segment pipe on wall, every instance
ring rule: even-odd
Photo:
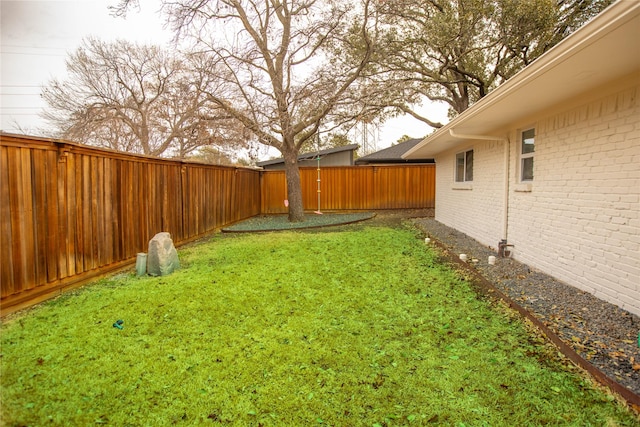
[[[503,207],[503,233],[502,240],[508,242],[508,224],[509,202],[509,198],[510,182],[509,178],[510,170],[510,139],[505,137],[504,142],[504,184]]]
[[[509,179],[510,157],[510,140],[509,138],[486,135],[460,134],[454,131],[454,129],[450,128],[448,133],[453,137],[458,139],[481,140],[504,142],[504,158],[503,162],[504,166],[504,184],[503,207],[503,227],[501,240],[508,242],[508,219],[509,197]]]

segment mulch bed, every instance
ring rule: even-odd
[[[256,216],[229,226],[222,229],[222,232],[256,232],[275,231],[305,229],[349,224],[373,218],[376,213],[368,212],[360,212],[356,213],[325,213],[321,214],[313,213],[306,213],[304,222],[289,222],[287,215],[264,215]]]

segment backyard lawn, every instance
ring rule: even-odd
[[[566,425],[621,426],[639,425],[633,414],[557,355],[557,351],[505,307],[477,296],[468,280],[441,262],[436,251],[426,246],[417,231],[408,225],[399,227],[360,224],[325,231],[222,235],[179,249],[182,269],[169,276],[157,278],[121,274],[101,281],[3,321],[1,340],[1,378],[2,426],[76,425],[152,426],[175,425],[320,426],[396,426],[413,425],[486,426]]]

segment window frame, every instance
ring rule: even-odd
[[[530,183],[534,181],[533,169],[535,161],[535,141],[536,137],[535,126],[531,126],[521,130],[519,134],[519,181],[522,183]],[[531,146],[533,150],[525,152],[525,141],[529,139],[533,140]],[[525,162],[530,161],[531,163],[530,168],[525,166]],[[525,177],[525,172],[530,172],[530,176]],[[531,132],[533,132],[532,136],[524,135]]]
[[[470,148],[463,151],[458,152],[455,154],[454,169],[454,183],[469,183],[473,182],[473,174],[474,152],[473,148]],[[459,172],[462,172],[462,179],[460,179]],[[462,171],[459,171],[459,166],[462,166]],[[459,164],[459,160],[462,160],[462,165]],[[470,155],[470,163],[469,160],[469,153]]]

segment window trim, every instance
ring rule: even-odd
[[[524,165],[525,160],[530,159],[535,164],[535,148],[536,130],[535,126],[530,126],[520,130],[519,135],[519,150],[518,154],[519,160],[519,183],[531,183],[534,181],[533,170],[533,165],[532,163],[531,178],[524,179],[524,174],[525,170]],[[529,132],[533,130],[533,150],[527,153],[523,153],[524,147],[525,133]]]
[[[473,183],[473,169],[474,157],[473,148],[469,148],[459,152],[455,153],[454,168],[454,184]],[[461,180],[459,180],[458,167],[459,155],[462,155],[463,164],[462,165],[463,169],[462,170],[463,175]],[[469,171],[468,158],[468,153],[471,153],[471,168]],[[470,180],[468,175],[471,175]]]

